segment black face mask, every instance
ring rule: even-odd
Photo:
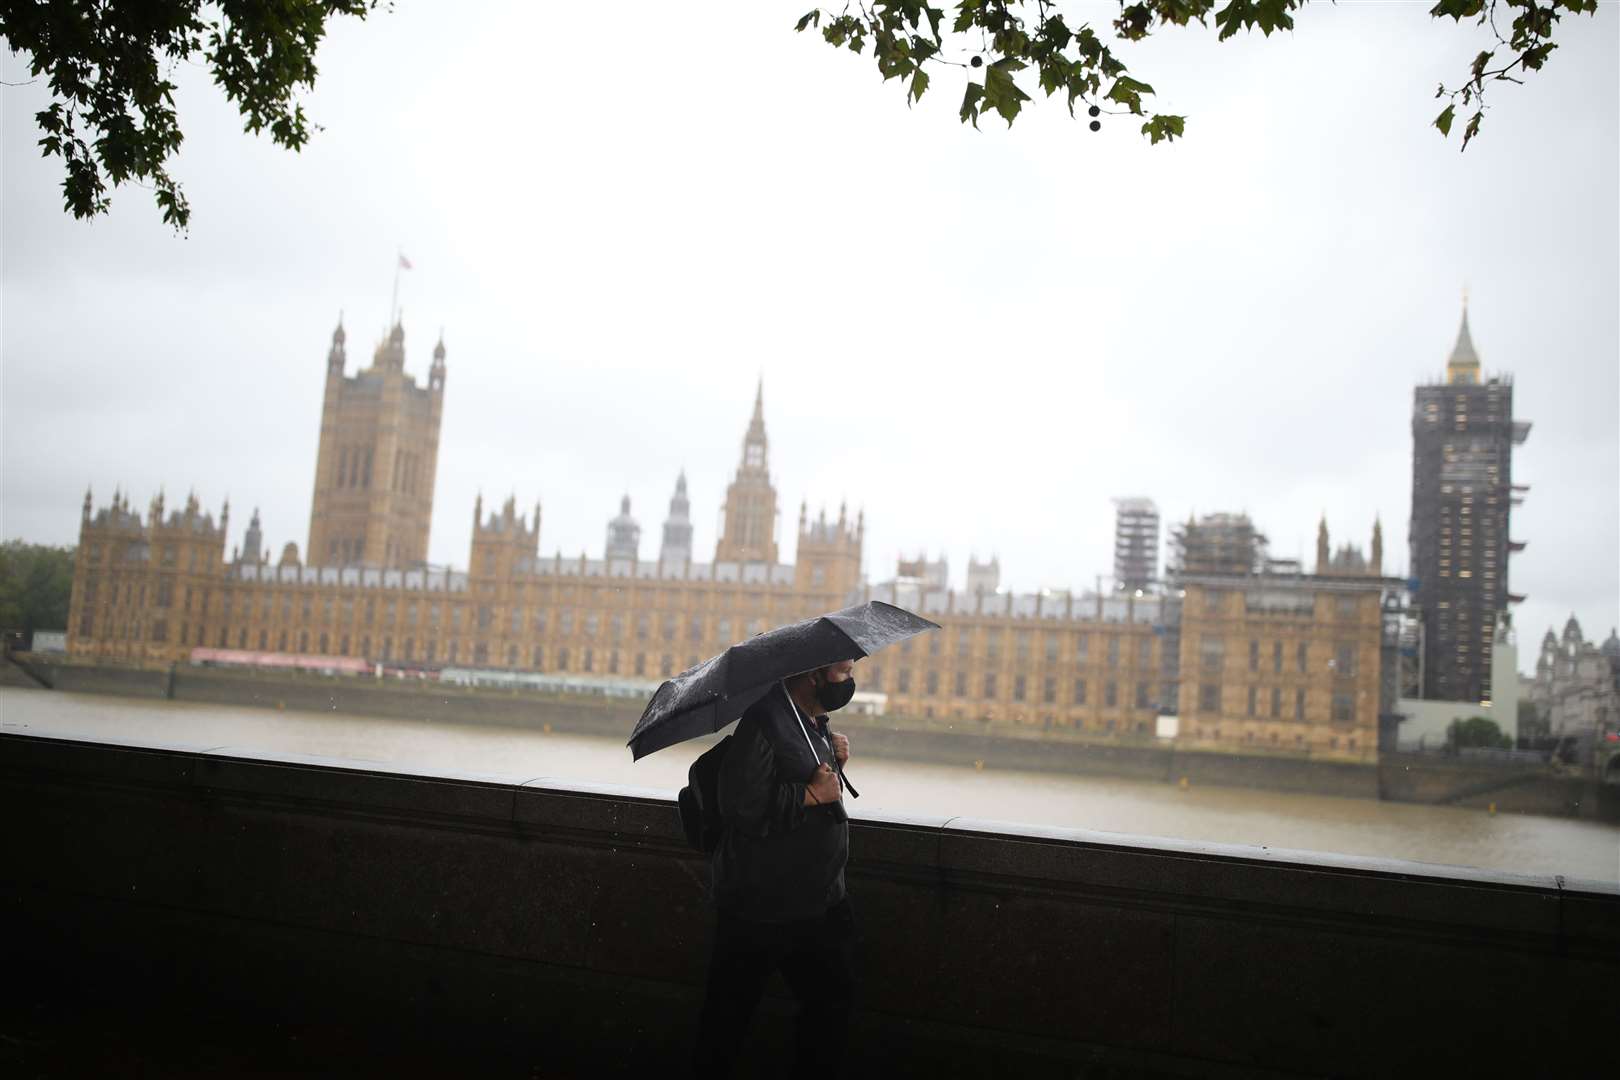
[[[839,682],[822,682],[816,688],[816,699],[823,709],[828,712],[837,711],[849,703],[855,693],[856,685],[852,677]]]

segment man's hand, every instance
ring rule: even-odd
[[[830,737],[836,762],[841,766],[847,762],[850,756],[850,743],[847,736],[839,733],[831,733]]]
[[[840,785],[836,774],[831,767],[823,763],[817,767],[806,787],[804,805],[808,806],[820,804],[827,805],[840,801]]]

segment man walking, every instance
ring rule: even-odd
[[[853,921],[843,879],[848,850],[848,818],[841,801],[840,767],[849,757],[848,738],[828,731],[826,715],[846,705],[855,691],[852,660],[788,678],[744,712],[718,774],[718,799],[724,829],[711,863],[711,893],[717,909],[716,931],[699,1034],[696,1065],[698,1076],[728,1076],[771,971],[780,971],[798,1003],[793,1075],[821,1075],[842,1062],[853,998]]]

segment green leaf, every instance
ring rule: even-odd
[[[795,28],[797,32],[803,32],[808,26],[815,26],[819,27],[819,22],[821,13],[819,8],[806,14],[799,19]]]
[[[1150,145],[1155,145],[1161,141],[1171,141],[1184,135],[1185,118],[1181,116],[1159,114],[1154,116],[1142,125],[1141,131],[1150,138]]]
[[[1462,143],[1460,150],[1466,150],[1469,141],[1477,134],[1483,118],[1483,109],[1473,114],[1465,128]]]
[[[1018,87],[1013,78],[1013,73],[1028,67],[1023,62],[1011,57],[1004,57],[987,68],[983,96],[985,107],[992,108],[1004,118],[1010,126],[1022,107],[1022,103],[1031,99]]]
[[[1433,122],[1434,126],[1440,130],[1443,136],[1449,136],[1449,132],[1454,118],[1454,105],[1448,105],[1442,112]]]
[[[913,74],[909,90],[909,98],[912,103],[918,101],[926,90],[930,80],[928,73],[918,67]]]
[[[1520,61],[1525,70],[1538,70],[1543,66],[1551,51],[1557,47],[1555,43],[1548,42],[1528,49],[1521,56]],[[1497,78],[1504,78],[1500,74]]]
[[[1039,70],[1039,85],[1048,97],[1052,96],[1058,89],[1068,84],[1068,75],[1067,66],[1059,60],[1042,63]]]
[[[1435,18],[1450,16],[1456,21],[1479,14],[1484,5],[1483,0],[1440,0],[1428,13]]]
[[[966,87],[963,101],[959,113],[960,119],[964,122],[971,122],[976,129],[980,112],[979,104],[983,97],[983,88],[979,83],[969,82]]]
[[[1292,29],[1294,25],[1290,11],[1303,0],[1232,0],[1216,14],[1215,21],[1221,29],[1217,39],[1223,41],[1234,35],[1241,29],[1258,29],[1266,36],[1279,29]]]
[[[1153,93],[1152,87],[1121,73],[1110,88],[1105,97],[1127,107],[1132,113],[1140,115],[1142,111],[1141,104],[1141,95]]]
[[[953,26],[953,32],[962,33],[968,30],[975,24],[981,4],[981,0],[963,0],[958,6],[958,14]]]

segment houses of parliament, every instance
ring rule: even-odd
[[[1117,739],[1172,737],[1194,749],[1249,749],[1369,761],[1376,752],[1384,670],[1379,537],[1369,560],[1351,545],[1330,551],[1323,522],[1314,574],[1264,558],[1255,531],[1216,515],[1178,527],[1173,586],[1017,593],[1001,588],[998,562],[969,561],[966,589],[952,588],[945,560],[903,560],[878,583],[863,574],[864,515],[798,513],[793,563],[784,563],[776,538],[778,495],[772,481],[762,388],[757,388],[712,560],[695,551],[685,475],[678,475],[654,553],[625,497],[607,527],[601,558],[541,554],[541,506],[474,504],[465,570],[426,563],[446,380],[446,346],[436,344],[424,384],[407,371],[404,329],[396,322],[365,366],[349,373],[346,333],[340,324],[328,350],[308,540],[270,557],[257,511],[229,553],[230,505],[214,515],[190,496],[180,508],[153,497],[143,517],[122,492],[101,508],[85,493],[71,600],[68,650],[77,659],[163,664],[188,662],[196,649],[327,657],[426,671],[457,666],[652,680],[664,678],[767,628],[870,598],[902,604],[943,627],[861,664],[861,688],[884,694],[888,714]]]

